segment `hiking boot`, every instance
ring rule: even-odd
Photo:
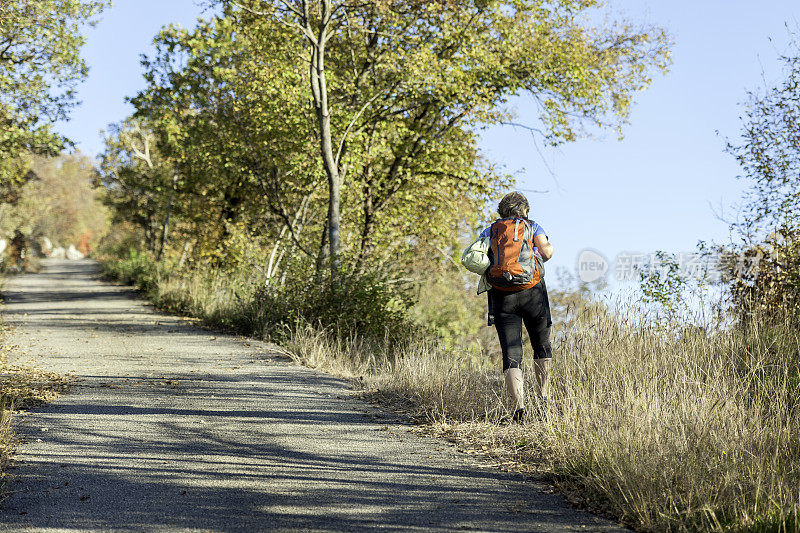
[[[500,423],[503,424],[519,423],[523,423],[526,415],[526,412],[524,408],[521,408],[516,410],[513,414],[509,415],[505,415],[500,418]]]

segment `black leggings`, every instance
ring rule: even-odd
[[[519,368],[522,361],[522,327],[523,321],[527,330],[533,347],[535,359],[552,358],[552,352],[549,338],[550,328],[552,324],[548,296],[544,280],[532,288],[517,292],[506,292],[495,289],[489,291],[490,308],[494,316],[495,324],[502,350],[503,358],[503,372],[510,368]]]

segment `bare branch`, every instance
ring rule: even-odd
[[[546,137],[546,133],[542,130],[531,126],[516,122],[506,121],[498,123],[501,125],[506,125],[511,126],[517,128],[521,128],[533,132],[538,133],[544,137]]]
[[[347,136],[357,121],[370,105],[380,96],[387,91],[381,90],[376,93],[370,98],[367,101],[351,120],[348,124],[343,134],[338,147],[335,159],[335,162],[338,167],[340,158]],[[398,84],[394,84],[396,85],[388,90],[394,90]]]
[[[240,3],[235,0],[231,0],[231,4],[245,11],[255,15],[262,16],[266,16],[272,14],[265,11],[258,11],[251,8]]]
[[[301,10],[297,8],[297,6],[285,0],[277,0],[286,7],[286,9],[287,9],[293,13],[298,16],[302,16],[302,14]]]
[[[135,158],[137,158],[145,162],[151,170],[154,168],[151,157],[150,150],[150,135],[142,130],[140,123],[136,122],[133,127],[133,132],[141,136],[143,146],[141,149],[137,146],[133,136],[123,131],[120,136],[126,138]]]

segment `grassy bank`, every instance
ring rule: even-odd
[[[7,471],[12,458],[15,441],[14,435],[11,429],[11,420],[15,411],[31,408],[52,401],[68,388],[69,379],[52,373],[29,367],[10,364],[8,358],[10,348],[5,339],[6,331],[4,326],[0,323],[0,498],[2,498],[8,479]]]
[[[11,455],[11,448],[12,444],[11,440],[10,423],[11,418],[10,413],[10,407],[7,403],[5,395],[0,395],[0,495],[4,492],[6,484],[6,473]]]
[[[483,452],[508,468],[536,472],[553,481],[563,492],[642,531],[798,531],[800,526],[800,336],[796,323],[767,324],[755,316],[741,328],[716,331],[693,329],[666,334],[650,326],[633,306],[615,313],[588,312],[557,325],[552,398],[546,420],[511,426],[497,423],[506,411],[500,373],[492,364],[467,351],[422,336],[368,340],[330,328],[322,329],[298,322],[280,330],[283,348],[300,363],[357,379],[368,394],[426,423],[429,430],[448,436],[469,451]],[[203,318],[206,322],[262,337],[276,330],[269,311],[262,309],[248,278],[198,273],[178,274],[172,269],[156,266],[141,257],[106,263],[106,271],[117,279],[138,285],[157,305]]]

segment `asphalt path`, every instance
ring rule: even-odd
[[[346,381],[289,363],[268,344],[202,329],[183,319],[160,314],[128,288],[100,280],[95,262],[45,261],[43,272],[16,277],[6,284],[2,317],[9,327],[16,361],[79,378],[72,391],[48,406],[16,417],[15,429],[21,439],[9,494],[0,504],[0,531],[247,531],[280,530],[317,531],[406,530],[559,531],[616,531],[617,525],[573,508],[543,485],[490,467],[436,439],[420,436],[400,420],[357,399]]]

